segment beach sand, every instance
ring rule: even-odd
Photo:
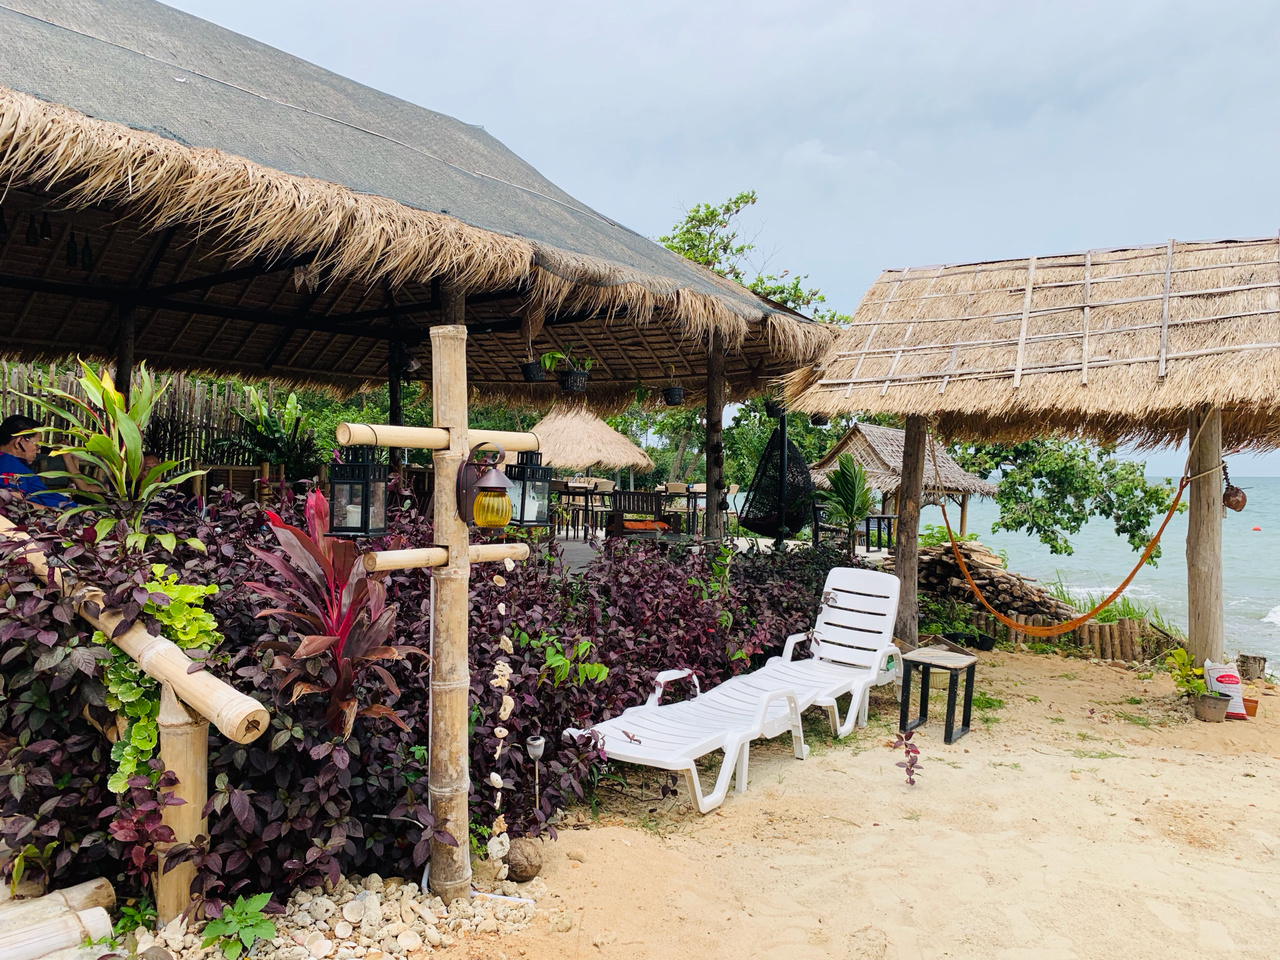
[[[1212,725],[1187,719],[1165,674],[1147,680],[1111,666],[1045,656],[996,652],[979,656],[978,689],[1006,701],[953,746],[942,745],[939,702],[918,737],[925,759],[916,787],[909,787],[888,742],[897,718],[891,696],[874,698],[880,719],[845,743],[814,743],[809,760],[795,761],[787,738],[754,747],[749,790],[706,817],[605,791],[598,820],[587,811],[571,813],[558,842],[544,844],[551,910],[562,904],[573,925],[560,933],[544,918],[517,936],[465,944],[475,957],[576,958],[942,958],[1164,958],[1183,955],[1258,958],[1280,956],[1280,696],[1263,695],[1258,719]],[[633,796],[642,794],[631,767]]]

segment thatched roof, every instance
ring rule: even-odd
[[[642,472],[652,471],[655,465],[644,450],[581,404],[555,406],[532,430],[539,438],[543,464],[566,470],[587,470],[594,468],[617,470],[631,467]]]
[[[826,476],[837,466],[840,455],[847,453],[864,467],[870,487],[883,493],[893,493],[900,486],[905,430],[862,423],[855,423],[850,429],[811,470],[816,485],[823,490],[830,486]],[[940,443],[934,441],[929,444],[924,472],[924,489],[928,492],[945,494],[994,496],[997,488],[980,477],[963,470]]]
[[[789,377],[788,398],[800,409],[830,414],[856,410],[932,416],[946,436],[1015,440],[1050,432],[1163,444],[1185,437],[1190,409],[1208,403],[1224,410],[1224,443],[1267,447],[1280,442],[1280,241],[1275,238],[1164,244],[1007,261],[886,270],[866,294],[851,323],[818,363]]]
[[[528,356],[572,342],[597,359],[592,399],[624,396],[639,381],[659,387],[675,376],[696,392],[710,330],[721,331],[730,349],[729,382],[743,395],[822,349],[828,332],[626,229],[557,188],[482,129],[401,101],[151,0],[5,0],[0,16],[0,170],[9,240],[0,247],[0,347],[8,356],[111,355],[119,305],[130,301],[140,313],[137,356],[159,367],[215,370],[354,389],[387,376],[387,340],[396,336],[427,366],[426,327],[441,316],[440,280],[454,280],[469,291],[470,382],[484,393],[550,399],[555,387],[524,388],[516,365]],[[72,233],[91,247],[91,269],[64,254]],[[32,247],[23,242],[31,215],[50,234]]]

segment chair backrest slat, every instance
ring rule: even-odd
[[[875,667],[878,652],[892,642],[899,596],[900,582],[895,576],[878,571],[838,567],[829,572],[824,588],[823,603],[815,623],[813,651],[816,658],[858,666]]]

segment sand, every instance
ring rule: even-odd
[[[897,715],[890,696],[873,699],[880,718],[848,742],[833,744],[811,734],[811,758],[795,761],[786,738],[754,747],[749,789],[704,818],[677,804],[643,800],[636,768],[630,768],[632,798],[605,791],[598,817],[574,811],[556,843],[546,843],[544,878],[573,923],[559,934],[544,920],[518,936],[467,943],[463,951],[477,957],[576,958],[960,958],[1163,958],[1175,956],[1276,957],[1280,952],[1280,696],[1262,696],[1258,719],[1214,725],[1187,720],[1166,675],[1147,679],[1109,666],[1046,656],[995,652],[981,655],[977,688],[1006,702],[953,746],[942,745],[939,721],[922,728],[923,771],[915,787],[908,786],[887,743]]]

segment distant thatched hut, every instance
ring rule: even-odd
[[[609,426],[605,421],[581,404],[556,406],[530,430],[539,437],[542,463],[561,469],[583,471],[597,468],[613,471],[631,468],[644,473],[654,470],[653,462],[646,452],[627,437]]]
[[[827,475],[837,466],[840,456],[847,453],[864,468],[870,486],[882,494],[886,500],[891,496],[896,499],[901,482],[905,431],[900,429],[856,422],[851,428],[811,470],[815,485],[822,490],[829,486]],[[924,470],[925,503],[939,503],[945,496],[960,505],[960,531],[963,536],[967,531],[968,500],[970,496],[995,496],[996,486],[964,470],[939,442],[934,441],[929,444]]]
[[[827,414],[861,410],[906,416],[905,498],[917,512],[928,424],[944,437],[1014,441],[1049,433],[1152,445],[1191,441],[1188,547],[1190,647],[1199,660],[1223,654],[1221,535],[1223,446],[1259,449],[1280,445],[1280,237],[1094,250],[1064,255],[886,271],[869,290],[851,321],[822,359],[790,376],[786,394],[796,408]],[[912,601],[908,600],[899,623],[914,634]],[[914,559],[899,566],[912,569],[902,596],[914,595]],[[899,548],[914,558],[914,546],[903,536]]]

